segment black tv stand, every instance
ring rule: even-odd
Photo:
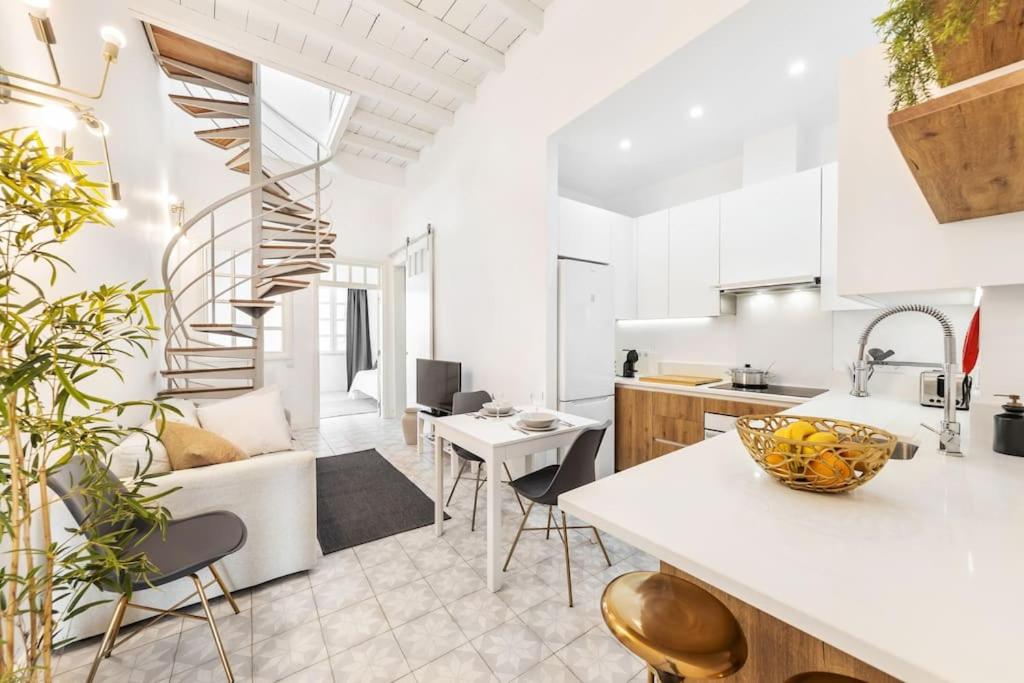
[[[423,409],[420,412],[426,415],[437,418],[447,417],[452,415],[452,412],[450,411],[437,408],[429,408]]]

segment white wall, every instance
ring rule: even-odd
[[[638,0],[626,12],[617,0],[560,0],[546,9],[544,33],[527,37],[509,55],[505,72],[491,75],[479,89],[477,103],[460,108],[454,128],[444,130],[409,171],[396,224],[399,235],[417,235],[429,222],[437,228],[435,348],[437,357],[462,361],[472,375],[472,388],[486,387],[518,400],[543,389],[548,397],[555,397],[555,239],[557,168],[548,140],[554,132],[740,6],[744,0],[690,3]]]
[[[941,225],[936,221],[886,125],[891,96],[885,86],[886,65],[882,48],[876,48],[847,61],[841,71],[840,117],[838,146],[841,165],[839,196],[840,205],[838,286],[841,294],[861,294],[1013,284],[1024,282],[1019,254],[1024,253],[1024,212]]]
[[[112,68],[105,98],[93,104],[97,115],[111,126],[109,144],[116,180],[120,180],[128,217],[112,229],[90,226],[57,251],[70,261],[78,272],[62,274],[57,290],[62,293],[95,287],[102,283],[148,281],[155,287],[160,287],[160,259],[170,231],[166,205],[167,192],[175,192],[176,162],[184,145],[200,144],[171,118],[165,83],[152,57],[139,21],[131,18],[120,4],[97,0],[54,3],[50,13],[58,40],[54,50],[65,84],[90,91],[96,87],[102,69],[100,27],[109,24],[121,28],[129,42]],[[3,28],[0,61],[7,68],[49,79],[48,63],[44,47],[35,40],[27,16],[27,6],[16,1],[0,2],[0,24]],[[130,358],[119,362],[125,381],[108,377],[89,388],[106,397],[123,400],[153,397],[160,385],[158,371],[162,361],[156,348],[150,358]],[[39,125],[39,109],[13,104],[0,106],[1,128]],[[69,138],[79,160],[103,160],[101,142],[80,127]],[[105,169],[99,166],[91,173],[105,183]],[[55,144],[58,139],[52,131],[45,134]],[[157,314],[162,317],[162,301],[157,301]]]
[[[829,387],[846,381],[840,376],[856,355],[858,336],[878,311],[825,312],[820,310],[819,292],[809,290],[775,294],[742,295],[737,297],[737,315],[676,321],[622,322],[617,324],[616,348],[635,348],[651,352],[654,361],[730,367],[747,363],[763,368],[773,363],[774,381],[785,384]],[[944,350],[939,325],[931,318],[916,314],[894,316],[880,324],[871,335],[870,346],[896,350],[895,360],[927,362],[941,362]],[[942,310],[952,319],[961,346],[974,308],[970,306],[942,306]],[[916,377],[919,369],[879,369],[877,375],[891,374]]]

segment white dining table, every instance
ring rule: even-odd
[[[523,458],[526,472],[533,471],[533,454],[570,446],[582,430],[599,423],[593,419],[552,411],[545,411],[555,414],[559,421],[556,429],[546,432],[524,433],[514,428],[519,416],[479,419],[475,413],[455,415],[433,420],[435,471],[435,527],[438,537],[444,533],[444,467],[443,458],[446,443],[457,445],[481,458],[486,468],[486,494],[487,587],[495,593],[502,585],[500,562],[501,558],[502,518],[500,487],[505,485],[502,481],[503,463]]]

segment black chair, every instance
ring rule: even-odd
[[[118,490],[128,493],[122,483],[108,471],[100,472],[90,471],[82,458],[75,457],[48,478],[49,487],[60,496],[87,538],[97,538],[129,528],[135,529],[125,548],[119,551],[121,557],[132,558],[144,554],[155,570],[147,574],[127,577],[112,575],[98,587],[105,591],[120,593],[114,612],[86,681],[92,683],[102,659],[110,656],[114,649],[126,609],[130,606],[160,614],[143,628],[148,628],[169,614],[207,621],[229,683],[234,679],[205,591],[216,581],[236,615],[240,610],[228,588],[214,567],[214,563],[242,548],[246,542],[247,530],[243,521],[235,514],[225,511],[216,511],[169,521],[162,533],[137,518],[116,527],[108,524],[89,524],[90,511],[104,502],[83,496],[79,482],[86,482],[97,476],[107,476]],[[121,592],[122,578],[128,578],[132,592],[166,584],[187,576],[191,578],[195,586],[195,591],[172,607],[164,610],[129,602],[129,594]],[[197,595],[202,605],[206,617],[179,611],[181,605]],[[204,585],[197,573],[204,568],[210,571],[214,580]],[[145,629],[141,629],[121,640],[133,637]]]
[[[513,481],[511,485],[516,492],[531,501],[510,548],[503,570],[507,570],[522,531],[545,531],[550,538],[552,513],[560,495],[595,481],[595,461],[610,421],[602,424],[585,429],[578,436],[560,464],[548,466]],[[555,528],[561,538],[565,553],[569,606],[573,606],[572,586],[568,530],[573,529],[592,529],[608,565],[612,564],[597,529],[592,526],[568,526],[565,513],[561,511],[562,523],[560,527],[556,523]],[[524,526],[535,503],[548,506],[548,520],[547,527],[528,528]]]
[[[477,509],[479,490],[486,483],[486,479],[481,479],[481,473],[483,469],[484,460],[476,455],[457,445],[453,444],[453,451],[460,459],[460,467],[449,496],[446,502],[446,506],[450,504],[453,496],[467,466],[471,463],[477,463],[472,519],[471,517],[471,531],[475,531],[475,521]],[[456,392],[453,397],[453,415],[477,412],[482,409],[483,404],[492,400],[491,395],[485,391],[477,391],[473,392]],[[516,499],[522,512],[526,514],[522,501],[516,492]],[[507,465],[503,463],[505,471],[510,483],[512,478]]]

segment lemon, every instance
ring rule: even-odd
[[[790,433],[790,426],[784,426],[774,431],[774,436],[782,438],[791,438]],[[789,444],[776,443],[776,451],[784,453],[788,453],[792,452],[792,448]]]
[[[815,432],[804,439],[805,441],[810,443],[831,444],[835,444],[839,442],[839,438],[835,433],[829,432]],[[815,454],[821,447],[808,446],[804,446],[802,452],[805,454]]]
[[[853,471],[847,462],[830,450],[826,450],[808,462],[804,473],[812,481],[826,487],[841,485],[853,476]]]
[[[789,438],[796,440],[804,440],[809,436],[817,431],[813,425],[805,421],[802,420],[795,422],[789,426]]]

